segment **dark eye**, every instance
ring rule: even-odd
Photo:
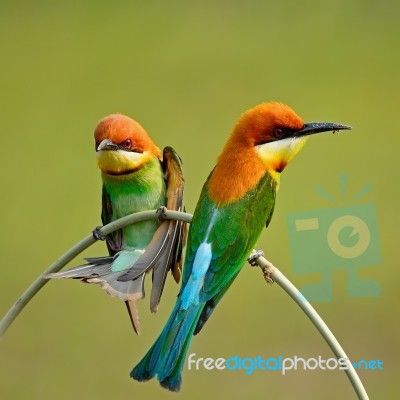
[[[126,139],[124,143],[124,147],[130,149],[132,147],[132,143],[131,139]]]
[[[284,130],[280,128],[276,128],[274,131],[274,137],[280,139],[278,138],[282,138],[284,135]]]

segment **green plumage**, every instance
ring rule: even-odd
[[[145,381],[157,376],[161,385],[173,391],[179,391],[181,383],[181,373],[192,336],[201,330],[204,324],[239,272],[253,248],[263,228],[270,221],[275,202],[276,183],[267,171],[255,188],[246,193],[242,198],[230,204],[219,206],[209,197],[208,180],[203,188],[189,231],[188,246],[183,274],[182,287],[175,306],[167,323],[156,342],[142,360],[131,372],[131,377],[139,381]]]
[[[153,158],[139,170],[125,177],[102,174],[103,186],[102,219],[103,224],[107,224],[113,221],[130,214],[146,210],[157,209],[161,206],[166,204],[166,186],[161,164],[157,158]],[[145,249],[151,240],[160,223],[158,220],[150,220],[127,226],[119,231],[113,233],[107,240],[111,255],[120,250]]]
[[[189,234],[188,242],[190,246],[187,250],[186,260],[183,275],[183,286],[192,272],[192,266],[196,251],[203,240],[215,213],[217,213],[208,237],[207,241],[212,244],[212,261],[206,276],[203,288],[203,298],[207,300],[213,296],[238,273],[252,249],[266,224],[271,218],[275,202],[275,182],[267,172],[255,189],[250,191],[237,201],[227,205],[218,207],[209,196],[206,183],[195,211]]]
[[[197,250],[204,238],[213,215],[217,213],[207,240],[212,246],[212,261],[205,277],[203,288],[201,292],[199,301],[206,304],[196,329],[196,333],[200,330],[215,306],[234,280],[254,247],[264,227],[268,226],[274,209],[276,192],[276,182],[267,171],[254,190],[247,192],[240,200],[224,206],[218,206],[209,196],[206,182],[194,214],[193,220],[189,230],[188,245],[182,284],[184,287],[192,271],[193,262]]]

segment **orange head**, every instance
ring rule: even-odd
[[[161,158],[160,149],[155,145],[142,126],[131,118],[121,114],[111,114],[100,121],[96,127],[94,134],[98,165],[102,172],[111,175],[123,175],[131,173],[137,170],[154,157]]]
[[[280,174],[285,167],[302,148],[309,135],[320,132],[329,131],[336,131],[344,129],[351,129],[349,126],[331,123],[305,123],[290,107],[281,103],[272,102],[260,104],[244,113],[239,120],[219,157],[217,165],[213,172],[209,186],[211,196],[219,203],[227,203],[237,200],[249,190],[255,187],[261,178],[268,171],[278,185]]]

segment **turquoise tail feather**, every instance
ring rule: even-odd
[[[204,304],[193,305],[186,309],[181,309],[181,301],[178,301],[165,327],[157,340],[137,366],[134,367],[130,374],[132,378],[138,381],[146,381],[156,376],[162,386],[172,391],[179,391],[181,384],[181,375],[187,353],[194,331],[203,308]]]

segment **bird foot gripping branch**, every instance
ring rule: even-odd
[[[262,256],[264,256],[264,252],[261,250],[254,250],[250,255],[247,260],[251,266],[256,267],[254,266],[258,266],[257,259]]]
[[[101,230],[104,227],[100,226],[96,226],[92,231],[93,236],[96,240],[105,241],[108,235],[104,235]],[[161,222],[167,219],[167,213],[168,209],[164,206],[160,206],[156,211],[157,219]]]
[[[157,209],[156,213],[159,221],[161,222],[167,219],[167,211],[168,211],[166,207],[165,206],[161,206]]]
[[[260,262],[260,257],[264,257],[264,252],[261,250],[253,250],[253,251],[250,255],[247,260],[252,267],[256,267],[256,266],[260,267],[263,273],[264,278],[267,283],[272,284],[274,283],[272,276],[273,269],[271,269],[272,263],[268,262],[265,258],[266,263],[264,263]]]
[[[105,241],[106,239],[106,235],[104,235],[101,231],[102,226],[97,226],[93,229],[92,233],[94,238],[98,240]]]

